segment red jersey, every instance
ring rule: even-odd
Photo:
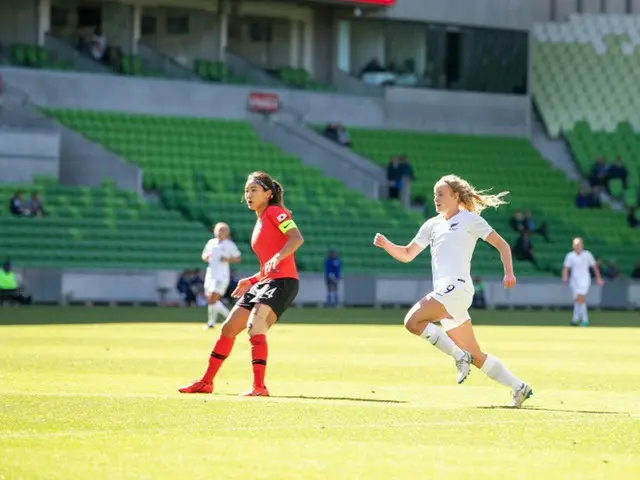
[[[263,212],[257,221],[252,234],[251,242],[251,246],[259,261],[260,265],[260,278],[264,278],[264,264],[283,248],[288,239],[286,233],[290,230],[297,227],[288,212],[280,206],[270,205]],[[298,279],[298,275],[294,255],[292,254],[280,261],[275,270],[273,270],[265,277],[270,279],[283,278],[293,278]]]

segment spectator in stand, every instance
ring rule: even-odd
[[[366,73],[377,73],[387,71],[380,63],[378,59],[379,58],[374,57],[364,66],[360,73],[361,76],[365,74]]]
[[[22,191],[18,190],[11,198],[9,204],[9,210],[12,215],[17,216],[29,216],[30,212],[28,208],[24,205],[22,197]]]
[[[523,232],[526,228],[525,223],[525,219],[524,215],[522,211],[518,210],[512,215],[509,222],[512,229],[517,232]]]
[[[185,305],[190,306],[196,303],[196,297],[191,287],[192,275],[191,270],[184,270],[180,276],[178,280],[176,285],[176,289],[180,295],[182,301]]]
[[[604,157],[599,157],[596,161],[591,170],[589,178],[590,183],[592,187],[598,186],[605,187],[607,183],[608,175],[608,168],[605,161]]]
[[[622,161],[621,157],[617,157],[614,163],[609,166],[607,170],[607,181],[611,179],[619,179],[622,181],[623,187],[626,191],[628,185],[627,180],[628,176],[628,172]]]
[[[592,196],[591,207],[589,208],[602,208],[602,200],[603,188],[600,186],[594,186],[592,189]]]
[[[514,231],[519,232],[527,231],[532,234],[535,233],[539,234],[544,238],[546,242],[550,242],[547,229],[547,224],[545,221],[538,227],[534,220],[530,211],[524,211],[517,210],[512,216],[510,220],[510,226]]]
[[[576,196],[575,201],[577,208],[591,208],[592,198],[593,198],[591,192],[590,188],[583,186],[580,190]]]
[[[640,221],[638,220],[635,207],[629,207],[628,212],[627,218],[627,222],[630,228],[639,229],[640,229]]]
[[[634,270],[631,272],[630,276],[632,279],[636,279],[640,280],[640,257],[636,262]]]
[[[345,147],[352,148],[352,143],[350,135],[346,128],[341,124],[336,124],[337,134],[337,143]]]
[[[480,309],[485,309],[486,307],[485,289],[484,284],[480,276],[474,276],[473,281],[475,291],[472,302],[472,307]]]
[[[46,211],[44,210],[44,206],[38,191],[33,191],[29,203],[29,207],[30,215],[35,216],[46,216]]]
[[[341,277],[341,270],[342,266],[341,261],[334,249],[330,249],[324,264],[325,281],[327,290],[326,307],[334,307],[338,306],[339,302],[338,290]]]
[[[401,155],[399,159],[400,179],[399,189],[402,202],[406,207],[411,207],[411,183],[415,178],[413,168],[407,156],[408,155]]]
[[[604,273],[605,277],[611,280],[614,280],[619,278],[623,275],[617,266],[617,265],[615,260],[611,260],[607,263],[607,267]]]
[[[535,252],[530,237],[529,231],[525,229],[521,231],[519,236],[514,246],[513,252],[516,259],[520,261],[528,261],[538,268],[539,266],[535,257]]]
[[[21,288],[15,274],[12,270],[11,262],[7,259],[0,270],[0,305],[7,301],[23,304],[27,304],[31,303],[31,297],[25,295]]]
[[[401,180],[402,172],[402,168],[398,157],[392,157],[389,162],[387,169],[387,177],[389,188],[389,198],[394,199],[398,199],[400,195]]]
[[[338,142],[338,132],[337,125],[329,123],[327,123],[324,130],[323,131],[323,135],[329,139],[335,142]]]

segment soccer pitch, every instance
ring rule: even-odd
[[[237,398],[252,383],[248,340],[242,335],[218,376],[215,395],[180,395],[176,388],[200,376],[218,331],[201,330],[206,315],[203,309],[107,308],[0,308],[0,479],[171,479],[175,478],[278,479],[409,479],[419,478],[554,479],[638,478],[640,470],[640,319],[639,313],[591,312],[591,328],[568,328],[570,312],[518,311],[476,312],[477,334],[483,348],[502,359],[508,367],[533,386],[535,393],[522,410],[501,408],[510,401],[510,392],[475,369],[463,385],[456,385],[454,363],[422,339],[411,336],[401,326],[404,310],[344,310],[291,309],[269,335],[268,398]]]

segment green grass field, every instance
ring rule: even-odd
[[[569,312],[479,311],[476,324],[480,343],[535,388],[535,394],[522,410],[503,409],[511,393],[475,369],[463,386],[455,385],[454,363],[427,343],[403,331],[401,310],[335,310],[292,309],[271,332],[268,382],[273,398],[237,398],[251,383],[248,341],[242,335],[217,379],[215,395],[180,396],[176,387],[200,376],[217,332],[201,331],[204,310],[136,308],[0,308],[0,479],[172,479],[176,478],[273,479],[393,479],[441,478],[528,479],[628,479],[640,477],[640,327],[639,313],[591,312],[592,328],[568,328]]]

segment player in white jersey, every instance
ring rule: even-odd
[[[215,225],[213,232],[215,237],[208,241],[203,250],[202,255],[202,260],[208,264],[205,276],[204,287],[208,302],[208,321],[205,328],[213,328],[219,315],[225,318],[229,315],[229,311],[221,300],[227,290],[230,280],[230,263],[239,263],[241,259],[241,254],[235,243],[229,238],[230,234],[230,229],[226,223],[220,222]]]
[[[405,316],[404,325],[411,333],[425,338],[434,346],[455,359],[458,372],[457,382],[461,383],[469,376],[471,363],[484,372],[487,376],[512,389],[512,407],[520,407],[533,393],[531,387],[516,377],[495,357],[482,351],[476,339],[468,310],[472,303],[474,289],[470,273],[472,256],[477,240],[481,238],[499,250],[504,269],[504,288],[514,288],[516,281],[513,270],[510,245],[478,214],[487,207],[496,207],[505,203],[502,199],[508,192],[492,195],[477,190],[464,180],[454,175],[448,175],[441,178],[434,186],[434,203],[438,215],[424,223],[412,241],[406,246],[395,245],[379,232],[375,237],[374,245],[382,248],[396,260],[407,263],[411,261],[429,245],[432,258],[433,291],[417,302]],[[434,322],[440,322],[442,329],[436,326]]]
[[[573,250],[565,256],[562,273],[562,280],[565,284],[569,283],[572,293],[574,303],[573,314],[571,325],[575,326],[579,325],[586,326],[589,324],[586,297],[591,284],[591,279],[590,270],[593,269],[597,284],[601,286],[604,285],[598,266],[591,252],[584,249],[582,238],[576,237],[573,241]]]

